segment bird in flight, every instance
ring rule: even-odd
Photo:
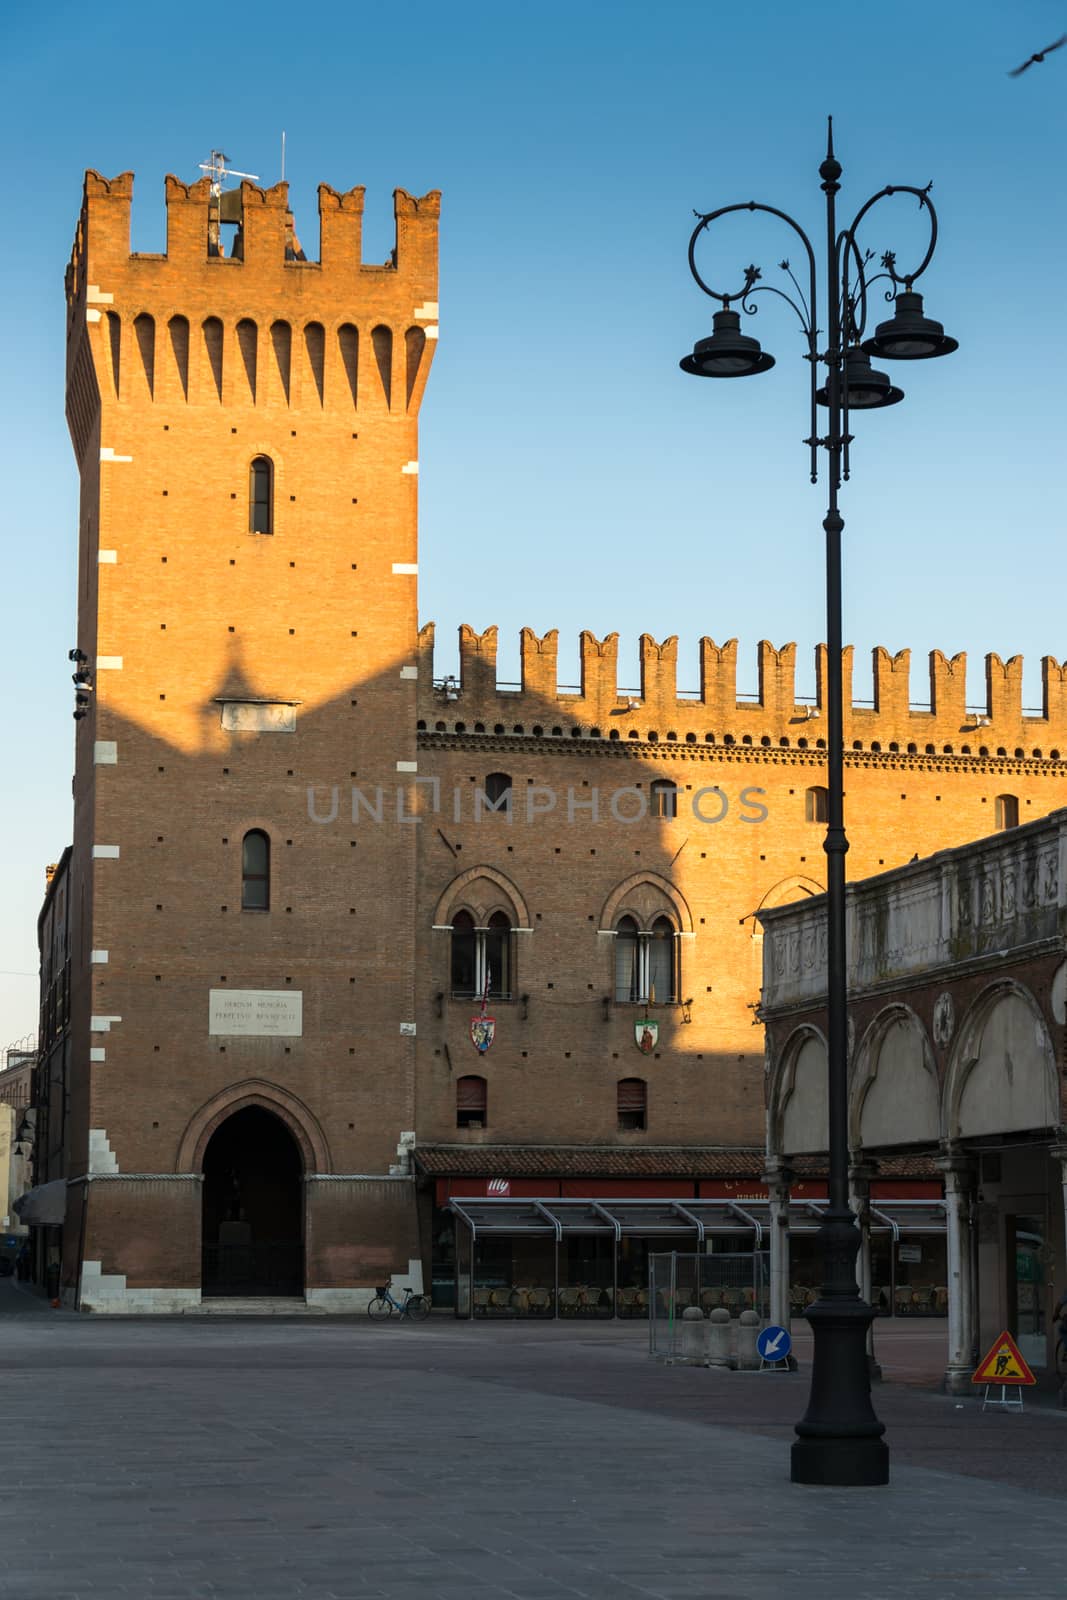
[[[1067,33],[1043,49],[1035,53],[1019,67],[1010,71],[1008,75],[1012,77],[1017,77],[1027,70],[1033,64],[1043,62],[1047,55],[1060,48],[1067,42]]]

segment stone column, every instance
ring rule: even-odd
[[[945,1147],[937,1164],[943,1175],[947,1217],[948,1358],[944,1382],[945,1391],[954,1395],[973,1392],[970,1380],[973,1369],[973,1323],[974,1319],[972,1261],[970,1233],[972,1205],[975,1176],[973,1163],[960,1147]]]
[[[870,1237],[871,1226],[870,1213],[870,1185],[878,1170],[877,1163],[864,1159],[862,1151],[853,1153],[849,1169],[850,1204],[856,1216],[860,1232],[861,1242],[856,1263],[856,1276],[861,1298],[871,1304],[872,1282]],[[867,1329],[867,1352],[871,1380],[881,1380],[882,1372],[876,1357],[874,1339],[874,1320]]]
[[[768,1187],[770,1207],[769,1237],[770,1271],[769,1300],[769,1322],[789,1329],[790,1323],[790,1272],[789,1221],[790,1193],[793,1174],[782,1157],[768,1157],[763,1178]]]

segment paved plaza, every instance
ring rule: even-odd
[[[1021,1417],[980,1413],[929,1388],[944,1330],[906,1325],[883,1334],[881,1354],[888,1378],[875,1395],[894,1455],[889,1489],[818,1490],[788,1483],[788,1444],[807,1395],[807,1367],[794,1377],[725,1373],[650,1363],[641,1325],[430,1322],[420,1327],[327,1319],[98,1319],[53,1311],[5,1279],[0,1282],[0,1354],[4,1377],[0,1594],[3,1600],[178,1600],[222,1596],[253,1600],[608,1600],[810,1600],[1006,1600],[1062,1597],[1067,1579],[1067,1416],[1050,1405],[1031,1405]]]

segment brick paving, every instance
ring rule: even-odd
[[[0,1596],[5,1600],[212,1600],[529,1600],[836,1599],[1009,1600],[1050,1600],[1063,1594],[1065,1415],[1035,1406],[1023,1418],[986,1415],[911,1383],[886,1382],[876,1393],[893,1453],[893,1482],[887,1490],[813,1490],[788,1483],[788,1440],[806,1398],[807,1380],[658,1366],[648,1361],[640,1326],[431,1324],[377,1327],[363,1321],[93,1319],[52,1311],[7,1282],[0,1283],[0,1346],[6,1377],[0,1464],[6,1489],[0,1521]],[[882,1342],[885,1365],[916,1373],[937,1334],[898,1329]]]

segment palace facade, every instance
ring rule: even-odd
[[[705,641],[679,683],[676,640],[640,639],[640,683],[620,684],[617,636],[581,638],[581,684],[558,684],[555,634],[522,633],[522,683],[496,681],[496,630],[460,629],[460,677],[435,670],[433,625],[418,622],[418,414],[436,344],[439,195],[395,194],[396,247],[383,265],[361,260],[362,189],[320,187],[321,261],[307,261],[293,230],[286,185],[226,192],[166,179],[167,252],[129,254],[132,176],[89,173],[68,276],[68,421],[81,480],[75,837],[49,896],[69,921],[62,1049],[50,1048],[50,1088],[64,1147],[45,1177],[67,1179],[61,1242],[64,1301],[95,1312],[181,1311],[236,1295],[297,1299],[317,1310],[358,1310],[387,1276],[450,1301],[464,1250],[468,1299],[573,1288],[603,1299],[639,1283],[656,1240],[730,1241],[744,1200],[764,1196],[764,1044],[758,1020],[764,909],[821,891],[825,813],[825,652],[813,703],[796,698],[794,646],[758,648],[758,697],[738,695],[736,642]],[[1044,815],[1067,802],[1067,669],[1045,658],[1041,713],[1023,712],[1020,658],[987,657],[987,704],[967,708],[964,657],[933,654],[922,707],[912,706],[909,652],[875,651],[875,704],[846,710],[850,874],[858,878]],[[543,1219],[540,1235],[508,1203],[588,1200],[585,1225]],[[933,1166],[900,1161],[883,1182],[938,1187]],[[502,1203],[476,1239],[452,1203]]]

